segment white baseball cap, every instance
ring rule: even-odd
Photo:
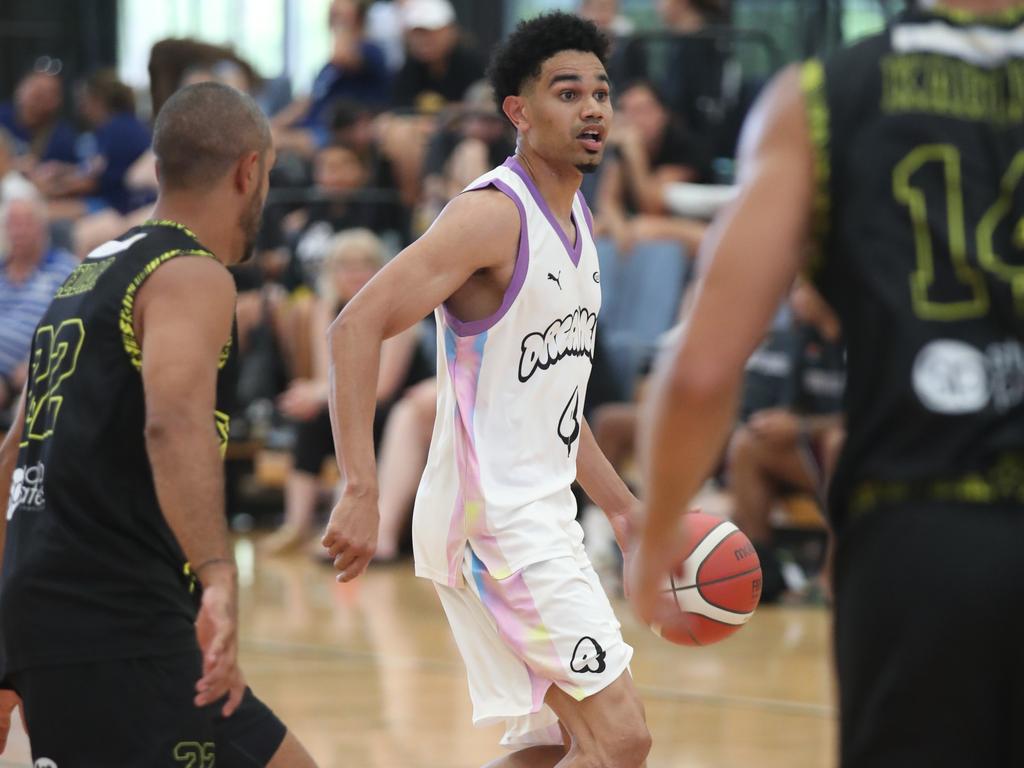
[[[409,0],[402,12],[403,22],[406,29],[414,29],[418,28],[432,30],[439,29],[453,24],[456,20],[455,11],[448,0]]]

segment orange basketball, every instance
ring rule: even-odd
[[[669,576],[666,594],[683,616],[683,622],[655,629],[661,636],[674,643],[691,646],[709,645],[730,636],[748,621],[760,599],[762,580],[759,559],[749,539],[730,521],[695,510],[684,515],[683,520],[690,546],[681,568]]]

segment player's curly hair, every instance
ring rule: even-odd
[[[552,12],[521,22],[503,44],[494,52],[488,71],[488,76],[494,89],[496,102],[500,107],[508,95],[518,95],[526,81],[539,76],[543,62],[560,52],[568,50],[587,52],[595,54],[602,64],[606,64],[610,41],[594,24],[575,15],[563,12]]]

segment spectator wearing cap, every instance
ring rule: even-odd
[[[395,81],[393,99],[395,107],[412,108],[419,112],[436,113],[448,103],[459,102],[469,87],[484,76],[485,63],[479,54],[461,39],[454,10],[448,0],[408,0],[403,10],[403,20],[406,32],[406,60]]]
[[[403,204],[414,209],[421,199],[423,165],[428,141],[437,129],[439,113],[447,106],[457,104],[471,85],[484,76],[485,65],[483,60],[461,37],[454,11],[448,0],[407,0],[401,12],[406,32],[406,61],[396,77],[393,93],[393,104],[396,111],[379,123],[382,150],[392,164]]]
[[[391,76],[383,50],[365,37],[365,22],[370,0],[332,0],[328,20],[333,40],[332,54],[315,79],[309,96],[298,99],[274,117],[275,141],[278,150],[291,150],[307,158],[330,141],[330,120],[333,106],[340,101],[354,102],[378,111],[390,104]]]
[[[14,154],[19,157],[18,167],[29,176],[40,162],[55,161],[72,163],[76,161],[76,136],[74,130],[58,116],[64,100],[61,77],[51,68],[37,69],[24,76],[17,86],[13,101],[0,104],[0,126],[7,130],[14,142]]]

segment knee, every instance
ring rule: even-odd
[[[625,729],[619,738],[608,765],[617,768],[641,768],[644,764],[652,745],[652,738],[646,725],[642,720],[634,726]]]
[[[617,727],[603,735],[601,753],[602,759],[599,765],[603,768],[642,768],[652,745],[651,735],[642,715],[642,711],[638,711],[636,716],[624,718]]]

